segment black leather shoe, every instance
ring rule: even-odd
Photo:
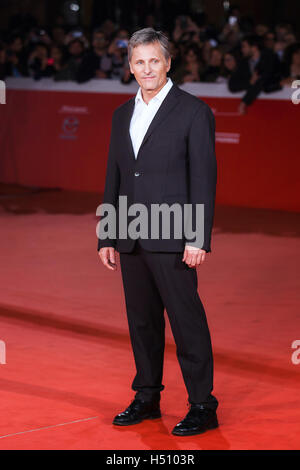
[[[210,429],[218,428],[218,422],[216,412],[215,410],[205,408],[200,404],[191,404],[190,409],[185,418],[175,426],[172,432],[173,435],[182,436],[188,436],[200,434]]]
[[[143,401],[139,399],[134,399],[127,409],[116,416],[113,421],[113,424],[118,425],[125,426],[130,425],[137,424],[141,422],[146,419],[153,419],[160,418],[161,414],[159,401],[157,402],[153,402]]]

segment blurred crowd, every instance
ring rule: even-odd
[[[163,31],[170,40],[172,63],[169,75],[176,84],[195,82],[227,83],[230,92],[246,91],[239,108],[242,113],[255,99],[261,91],[273,92],[291,84],[295,80],[300,78],[300,45],[299,38],[291,25],[286,23],[278,24],[273,28],[266,24],[256,24],[250,17],[242,18],[238,9],[230,13],[220,28],[201,22],[191,16],[181,15],[174,18],[173,26],[168,31],[158,27],[153,15],[147,16],[147,23],[140,27],[150,26]],[[91,32],[80,27],[72,28],[64,26],[62,17],[58,17],[54,25],[48,29],[44,29],[35,24],[2,33],[0,37],[0,80],[9,77],[31,77],[35,80],[52,77],[55,81],[70,80],[80,83],[102,78],[119,80],[123,83],[130,83],[134,78],[130,73],[127,55],[127,42],[133,32],[121,27],[110,20],[106,20]]]

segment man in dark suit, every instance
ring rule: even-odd
[[[208,105],[201,100],[178,88],[167,76],[171,63],[168,39],[161,33],[148,27],[134,33],[128,44],[128,54],[130,69],[140,86],[137,95],[116,109],[113,116],[103,203],[109,204],[122,213],[120,196],[127,196],[128,206],[136,203],[143,204],[150,212],[154,204],[177,204],[182,208],[186,203],[191,205],[193,222],[197,205],[204,205],[203,243],[199,247],[197,241],[184,233],[178,238],[171,228],[169,237],[165,238],[160,230],[157,237],[141,237],[120,236],[119,226],[124,224],[124,213],[122,222],[117,223],[116,236],[105,239],[99,236],[98,247],[101,260],[108,269],[116,269],[115,251],[119,251],[129,329],[137,372],[131,387],[137,393],[131,404],[114,418],[115,425],[129,425],[160,417],[160,392],[165,388],[162,384],[165,331],[164,308],[167,312],[177,348],[177,355],[187,390],[190,408],[185,418],[175,426],[172,432],[177,435],[195,435],[218,426],[216,411],[219,402],[211,393],[213,389],[213,359],[211,341],[204,308],[197,291],[197,276],[196,267],[204,262],[206,253],[211,251],[211,235],[213,223],[217,174],[214,139],[215,127],[214,116]],[[128,211],[127,230],[133,219],[132,213]],[[105,227],[102,213],[99,227]],[[149,232],[153,225],[150,217]]]
[[[243,57],[239,62],[235,70],[231,72],[228,82],[228,87],[231,92],[238,92],[246,89],[246,92],[240,103],[239,108],[241,114],[245,114],[248,106],[252,104],[262,91],[268,93],[270,93],[281,89],[280,81],[281,75],[281,67],[279,59],[276,53],[272,50],[263,47],[260,36],[251,34],[246,36],[242,40],[242,51]]]

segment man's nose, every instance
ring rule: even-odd
[[[150,64],[145,63],[145,68],[144,70],[146,74],[150,74],[151,72],[151,68]]]

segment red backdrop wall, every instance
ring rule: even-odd
[[[109,141],[112,113],[117,106],[130,98],[133,94],[23,90],[9,89],[7,93],[6,104],[0,106],[0,144],[1,148],[0,175],[1,182],[102,192],[104,185],[107,153]],[[258,99],[252,106],[247,115],[241,116],[237,114],[238,98],[210,97],[201,96],[214,110],[216,121],[216,148],[218,167],[217,203],[239,206],[279,209],[295,211],[300,211],[299,176],[300,170],[299,137],[299,114],[300,106],[295,105],[289,100]]]

